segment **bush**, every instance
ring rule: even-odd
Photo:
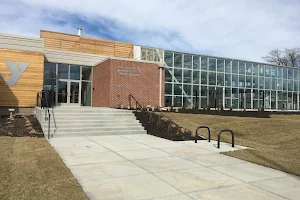
[[[264,106],[262,106],[260,110],[262,112],[264,112]]]
[[[194,107],[194,110],[198,111],[197,110],[199,109],[199,105],[197,103]]]
[[[224,111],[224,107],[222,103],[221,105],[218,106],[218,111]]]
[[[233,110],[233,108],[231,106],[230,109],[231,113]]]
[[[246,112],[246,109],[244,107],[243,112]]]
[[[170,111],[173,112],[174,110],[173,105],[171,105],[171,107]]]

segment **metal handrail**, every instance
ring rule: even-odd
[[[45,111],[45,116],[44,121],[48,121],[48,139],[51,139],[51,133],[50,135],[51,129],[51,115],[50,111],[51,105],[49,104],[48,97],[49,91],[42,91],[37,93],[37,106],[41,106],[39,107],[42,109],[46,108]],[[53,110],[52,111],[54,122],[55,128],[54,132],[56,132],[57,128],[56,122],[55,122]],[[43,94],[42,96],[43,92],[45,94],[44,98],[42,98]],[[40,101],[40,105],[39,104],[39,99]],[[43,104],[46,103],[46,105]],[[45,103],[44,101],[45,99]],[[48,113],[48,117],[47,115]]]
[[[197,142],[198,134],[198,130],[202,128],[204,128],[208,129],[208,141],[209,143],[211,139],[210,128],[207,126],[200,126],[196,129],[195,142],[196,144]]]
[[[52,138],[51,137],[50,134],[51,128],[50,124],[51,126],[51,116],[49,107],[48,96],[48,92],[45,92],[44,90],[46,102],[46,108],[45,117],[46,115],[46,111],[48,114],[48,139]],[[46,120],[47,122],[47,118],[45,118]]]
[[[138,109],[137,110],[139,104],[140,109],[141,108],[142,108],[141,104],[138,102],[132,94],[130,94],[128,95],[130,108],[132,108],[131,105],[131,98],[133,98],[136,103],[136,112]]]
[[[57,127],[56,121],[54,115],[53,109],[51,110],[52,112],[53,120],[55,128],[54,131],[54,135],[56,133]],[[53,135],[52,136],[53,138]]]
[[[232,130],[226,129],[225,130],[221,130],[218,134],[218,148],[220,148],[220,139],[221,133],[226,132],[230,132],[232,136],[232,147],[234,147],[234,134]]]

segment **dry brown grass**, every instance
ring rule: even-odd
[[[300,176],[300,115],[271,115],[271,118],[248,118],[236,117],[220,116],[196,114],[166,113],[162,114],[171,119],[178,124],[194,132],[198,126],[203,125],[209,126],[211,130],[212,139],[216,140],[218,132],[223,129],[230,129],[234,131],[236,144],[252,147],[253,149],[224,153],[227,155],[245,160],[273,168]],[[222,137],[222,141],[231,142],[230,134],[223,133]],[[201,129],[200,135],[207,137],[207,132]]]
[[[23,199],[37,200],[46,199],[88,199],[88,198],[70,171],[63,162],[56,152],[48,143],[45,138],[19,137],[0,137],[0,199],[18,200]]]

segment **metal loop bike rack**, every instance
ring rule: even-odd
[[[197,142],[198,134],[198,130],[202,128],[206,128],[208,131],[208,142],[210,142],[211,136],[210,132],[210,128],[207,126],[200,126],[196,129],[195,142],[196,144]]]
[[[221,133],[226,132],[230,132],[232,136],[232,147],[234,147],[234,134],[232,130],[224,129],[226,130],[221,130],[218,134],[218,146],[216,147],[220,148],[220,139]]]

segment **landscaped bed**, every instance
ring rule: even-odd
[[[254,148],[252,149],[244,150],[225,153],[224,154],[273,168],[293,174],[300,175],[300,115],[270,115],[270,118],[231,117],[227,116],[222,116],[198,114],[169,113],[165,112],[160,114],[172,120],[179,125],[194,132],[197,127],[201,125],[210,127],[212,139],[217,140],[217,135],[220,130],[225,129],[231,129],[235,134],[236,144]],[[222,141],[231,142],[231,138],[230,134],[223,133],[222,136]],[[200,135],[207,137],[207,132],[201,129]]]
[[[0,136],[13,136],[17,137],[30,136],[42,137],[43,136],[43,132],[38,121],[37,120],[33,115],[27,116],[20,115],[16,115],[11,118],[8,116],[0,116]]]
[[[0,124],[0,153],[0,199],[9,199],[13,200],[28,199],[32,200],[51,199],[88,199],[80,186],[70,171],[63,162],[57,153],[49,144],[45,138],[39,137],[18,137],[21,136],[41,136],[41,128],[36,119],[32,116],[15,116],[11,122],[7,117],[0,117]]]

